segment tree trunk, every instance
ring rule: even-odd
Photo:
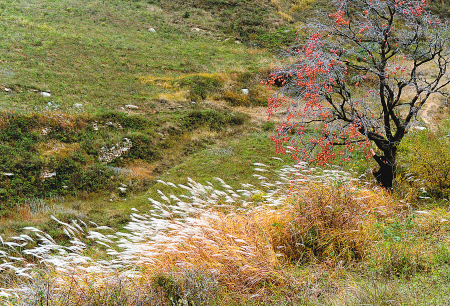
[[[396,149],[391,149],[391,150],[384,152],[384,156],[375,155],[372,157],[376,160],[380,167],[378,171],[374,170],[373,174],[380,185],[384,188],[388,190],[392,190],[394,177],[395,177],[396,167],[395,159],[396,159]]]

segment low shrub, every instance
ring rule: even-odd
[[[398,152],[399,176],[398,178],[400,190],[412,192],[414,197],[420,195],[440,198],[448,198],[450,195],[450,150],[447,149],[450,147],[450,137],[448,137],[450,130],[449,123],[446,123],[436,131],[425,130],[421,131],[415,130],[410,132],[400,144]]]
[[[193,110],[186,115],[182,120],[182,128],[190,131],[196,129],[200,127],[206,126],[211,129],[219,131],[228,126],[241,125],[247,120],[247,117],[243,114],[233,112],[229,112],[213,110]]]
[[[246,107],[250,106],[250,101],[249,103],[248,95],[246,95],[242,93],[236,93],[230,90],[226,90],[228,91],[225,91],[222,98],[233,106],[244,106]]]
[[[195,101],[200,101],[206,99],[210,95],[220,91],[223,85],[223,79],[220,75],[206,74],[196,74],[194,75],[186,76],[179,79],[174,82],[179,86],[184,87],[189,87],[189,94],[188,99]]]
[[[140,132],[132,132],[126,136],[130,139],[132,143],[132,147],[129,152],[126,156],[126,158],[131,159],[140,159],[145,160],[150,162],[157,160],[161,157],[161,153],[158,149],[157,142],[157,138],[156,134],[152,131],[148,131],[144,133]]]
[[[99,158],[102,148],[110,148],[116,145],[126,134],[130,134],[135,143],[131,152],[131,157],[149,160],[154,160],[160,158],[152,142],[153,131],[153,122],[143,116],[131,115],[121,112],[102,109],[91,117],[82,114],[78,116],[63,114],[57,112],[35,113],[23,113],[3,112],[0,123],[0,215],[7,215],[30,198],[46,198],[57,195],[76,195],[104,190],[110,190],[115,183],[110,178],[113,173]],[[146,131],[146,133],[134,132],[135,130]]]
[[[261,79],[265,77],[261,73],[256,74],[248,71],[247,72],[233,73],[231,75],[231,83],[229,88],[222,93],[221,98],[229,103],[233,106],[242,106],[246,107],[255,106],[267,106],[269,95],[268,87],[260,85]],[[245,93],[241,90],[246,89],[249,91]]]
[[[263,131],[273,131],[275,129],[275,125],[273,121],[268,121],[270,122],[264,122],[262,126]]]

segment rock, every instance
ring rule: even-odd
[[[148,27],[148,31],[152,33],[156,33],[156,30],[154,28],[150,27],[149,29]]]
[[[73,106],[77,108],[81,108],[82,106],[82,104],[80,103],[75,103]]]
[[[47,97],[51,97],[51,93],[50,93],[46,91],[38,93],[43,97],[46,98]]]
[[[125,154],[130,150],[132,146],[132,141],[128,138],[123,138],[120,143],[118,143],[111,148],[102,147],[100,150],[98,160],[101,162],[108,163],[115,159]]]
[[[235,44],[241,44],[241,42],[237,40],[236,39]]]
[[[245,88],[246,89],[241,89],[241,92],[246,95],[250,94],[249,93],[249,90]]]
[[[122,187],[118,187],[119,191],[122,193],[126,193],[127,189],[127,188]]]
[[[134,105],[128,104],[130,105],[125,105],[125,108],[130,109],[139,109],[139,107]]]
[[[415,126],[414,128],[413,126],[413,129],[420,130],[421,131],[426,129],[426,127],[419,126]]]
[[[4,89],[7,93],[8,91],[9,93],[10,89],[5,87]]]
[[[12,176],[15,174],[11,173],[3,172],[3,175],[8,176]]]
[[[49,172],[52,170],[44,169],[43,170],[40,175],[43,180],[56,176],[56,172]]]

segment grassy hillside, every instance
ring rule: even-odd
[[[276,8],[269,3],[261,3],[263,9],[259,10],[255,2],[199,2],[195,5],[183,2],[121,1],[16,1],[0,3],[0,34],[3,38],[0,45],[2,82],[0,91],[2,155],[1,172],[8,174],[1,177],[1,215],[11,217],[18,206],[30,206],[37,199],[60,197],[67,199],[89,198],[98,193],[115,198],[121,196],[116,189],[127,182],[129,174],[140,183],[133,183],[135,191],[144,190],[162,173],[179,163],[186,157],[215,143],[219,140],[260,131],[263,120],[255,124],[247,115],[233,112],[232,106],[257,106],[266,104],[267,90],[258,83],[267,74],[271,53],[264,47],[277,48],[292,40],[294,31],[278,16]],[[106,162],[101,156],[124,145],[125,137],[132,145],[127,153]],[[239,33],[229,27],[237,23],[250,23]],[[248,21],[237,21],[246,10]],[[230,19],[232,23],[224,24],[225,13]],[[247,95],[241,92],[242,87],[250,90]]]
[[[278,62],[274,54],[294,41],[296,29],[317,10],[327,9],[327,1],[301,0],[147,0],[119,0],[99,1],[77,0],[0,0],[0,289],[0,304],[10,305],[411,305],[448,305],[449,253],[448,168],[448,125],[443,120],[440,129],[411,132],[400,147],[398,192],[389,195],[373,185],[372,162],[357,154],[349,163],[322,168],[295,169],[289,156],[277,154],[270,139],[275,124],[266,122],[265,108],[270,91],[260,83]]]

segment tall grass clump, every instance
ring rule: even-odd
[[[287,200],[288,204],[269,218],[271,225],[272,244],[291,261],[301,262],[318,261],[333,265],[339,262],[349,263],[365,258],[367,247],[371,242],[371,226],[379,220],[393,216],[395,209],[395,204],[387,194],[358,186],[353,183],[337,184],[308,183],[303,189],[297,191]]]
[[[3,242],[2,256],[6,262],[0,268],[10,271],[13,277],[2,279],[4,302],[9,305],[33,305],[24,301],[31,300],[47,305],[61,305],[73,303],[80,305],[187,305],[212,304],[218,301],[222,290],[246,294],[262,294],[272,287],[289,287],[293,280],[282,268],[293,261],[297,262],[314,261],[334,266],[339,260],[348,263],[364,258],[364,248],[370,240],[370,224],[391,216],[396,206],[382,192],[361,186],[350,180],[342,181],[346,174],[339,171],[311,171],[292,181],[292,175],[300,172],[296,167],[284,167],[279,173],[279,180],[270,183],[262,174],[269,170],[264,164],[256,164],[258,173],[254,175],[261,180],[261,187],[243,184],[242,189],[235,190],[218,177],[219,188],[210,183],[203,185],[190,180],[186,185],[160,181],[159,200],[149,199],[153,207],[150,212],[142,213],[135,210],[130,216],[130,221],[122,232],[92,223],[88,224],[80,220],[72,220],[70,224],[53,218],[63,229],[70,243],[59,244],[48,234],[32,227],[24,228],[28,233]],[[290,187],[291,197],[285,196]],[[339,183],[331,184],[337,179]]]

